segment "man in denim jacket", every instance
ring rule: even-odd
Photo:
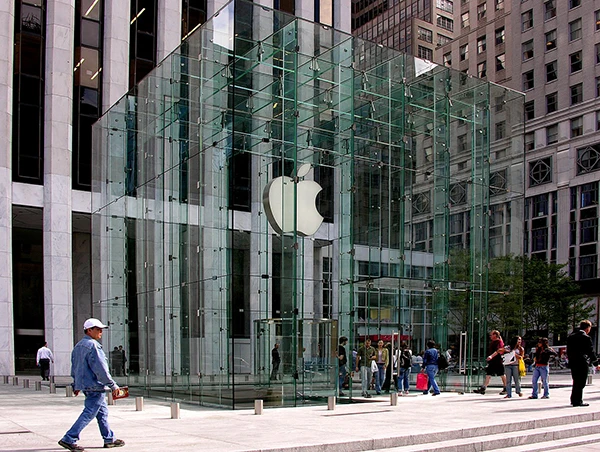
[[[104,440],[104,447],[108,448],[124,446],[124,441],[115,438],[113,432],[110,428],[107,420],[108,416],[108,409],[105,398],[105,386],[109,387],[115,397],[119,387],[110,375],[105,354],[100,343],[103,331],[107,326],[95,318],[90,318],[84,322],[84,330],[85,336],[74,347],[71,358],[72,365],[71,374],[74,381],[72,385],[76,397],[81,390],[86,395],[84,410],[70,429],[58,443],[63,447],[72,451],[83,451],[84,448],[76,444],[82,430],[96,417],[99,426],[100,432]]]

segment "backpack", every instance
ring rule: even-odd
[[[400,367],[406,369],[410,368],[411,364],[412,358],[410,350],[406,349],[401,352],[400,357]]]
[[[449,364],[445,354],[441,353],[438,352],[438,363],[437,363],[439,371],[440,370],[444,370],[448,368]]]

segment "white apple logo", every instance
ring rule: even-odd
[[[311,163],[304,163],[298,169],[296,179],[286,176],[280,176],[268,183],[263,192],[263,203],[268,221],[275,231],[280,234],[296,231],[300,236],[310,236],[316,232],[324,220],[316,208],[316,198],[322,187],[314,181],[299,181],[299,179],[307,175],[311,167]],[[297,228],[294,227],[294,214],[296,214]],[[296,202],[293,201],[296,191]]]

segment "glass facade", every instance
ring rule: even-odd
[[[508,296],[519,298],[521,270],[505,260],[498,264],[491,257],[521,254],[524,171],[523,95],[297,17],[238,0],[222,8],[100,119],[93,129],[93,313],[111,324],[103,340],[108,350],[123,344],[129,360],[127,383],[138,391],[177,400],[237,408],[251,406],[258,397],[274,407],[324,402],[338,391],[337,346],[339,336],[348,336],[347,355],[368,337],[387,341],[394,347],[407,340],[416,355],[430,338],[456,352],[455,368],[442,379],[446,389],[462,390],[478,383],[485,364],[489,302]],[[281,362],[273,372],[273,349],[277,343]],[[507,132],[499,140],[492,132],[500,122]],[[351,380],[349,396],[361,394]],[[489,108],[499,98],[504,108]]]

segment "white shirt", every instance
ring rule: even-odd
[[[40,359],[50,359],[53,363],[53,355],[50,349],[44,346],[38,350],[36,360],[36,362],[39,366]]]

